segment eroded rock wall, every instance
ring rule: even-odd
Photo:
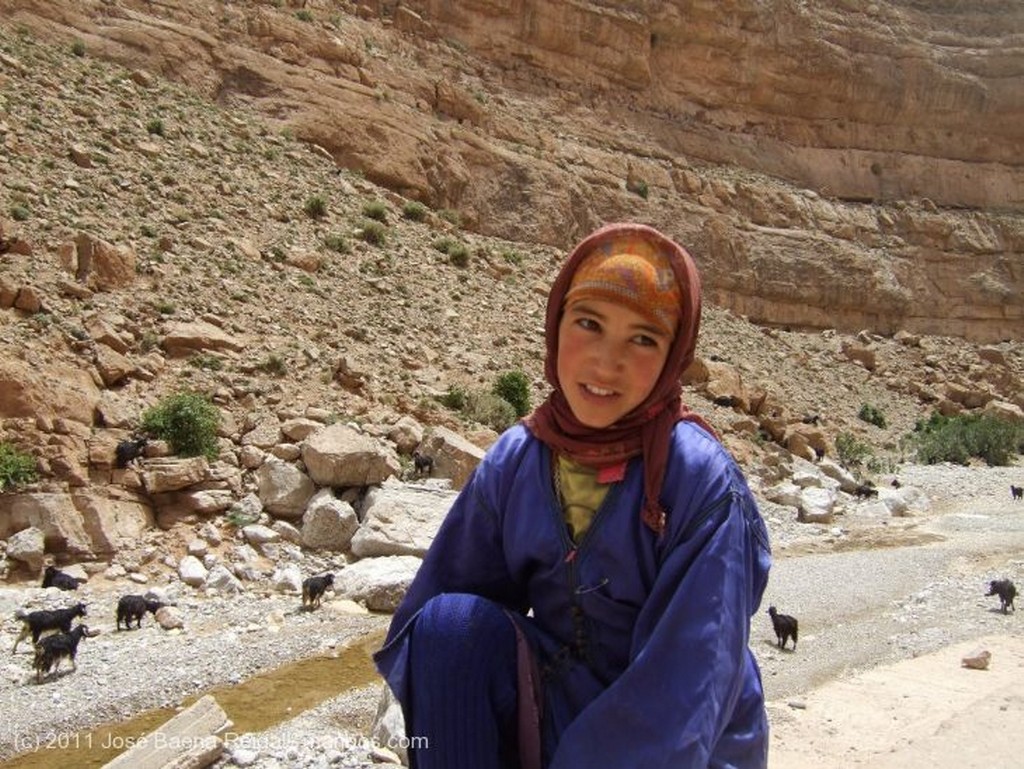
[[[702,268],[710,300],[765,324],[959,335],[981,342],[1024,336],[1024,164],[1024,6],[1010,1],[967,6],[955,1],[864,3],[846,1],[615,2],[380,0],[364,4],[237,2],[199,5],[178,0],[155,4],[138,0],[0,0],[4,18],[55,41],[83,40],[89,53],[187,83],[221,104],[258,110],[302,139],[323,147],[337,162],[398,193],[459,214],[462,226],[485,234],[566,247],[601,222],[629,218],[658,225],[689,246]]]

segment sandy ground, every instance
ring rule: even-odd
[[[869,766],[875,769],[1005,769],[1024,766],[1019,725],[1024,721],[1024,637],[999,635],[953,645],[938,652],[891,665],[882,666],[846,679],[833,681],[797,698],[769,703],[772,732],[769,766],[773,769],[819,769],[823,767]],[[982,648],[992,654],[988,670],[970,669],[962,665],[962,657]]]

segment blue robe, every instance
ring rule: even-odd
[[[642,522],[643,476],[641,459],[630,460],[624,479],[613,485],[579,543],[572,542],[553,487],[550,450],[520,424],[505,432],[489,450],[454,503],[393,620],[385,646],[374,656],[379,670],[402,703],[408,695],[409,627],[424,603],[440,593],[472,593],[506,606],[529,640],[544,681],[546,764],[550,769],[652,769],[656,767],[765,767],[767,760],[768,730],[759,671],[748,646],[750,618],[756,613],[767,582],[771,558],[767,530],[739,468],[717,441],[693,422],[676,424],[660,502],[667,513],[665,532],[659,537]]]

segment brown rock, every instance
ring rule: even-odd
[[[961,661],[963,667],[978,670],[987,670],[991,660],[991,652],[983,649],[978,649],[963,657]]]

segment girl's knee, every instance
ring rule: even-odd
[[[458,647],[470,651],[481,648],[479,644],[501,646],[503,639],[507,639],[507,643],[514,644],[514,630],[511,620],[500,605],[476,595],[456,593],[436,595],[424,605],[416,619],[412,634],[413,644],[436,644],[445,648],[449,653]]]

